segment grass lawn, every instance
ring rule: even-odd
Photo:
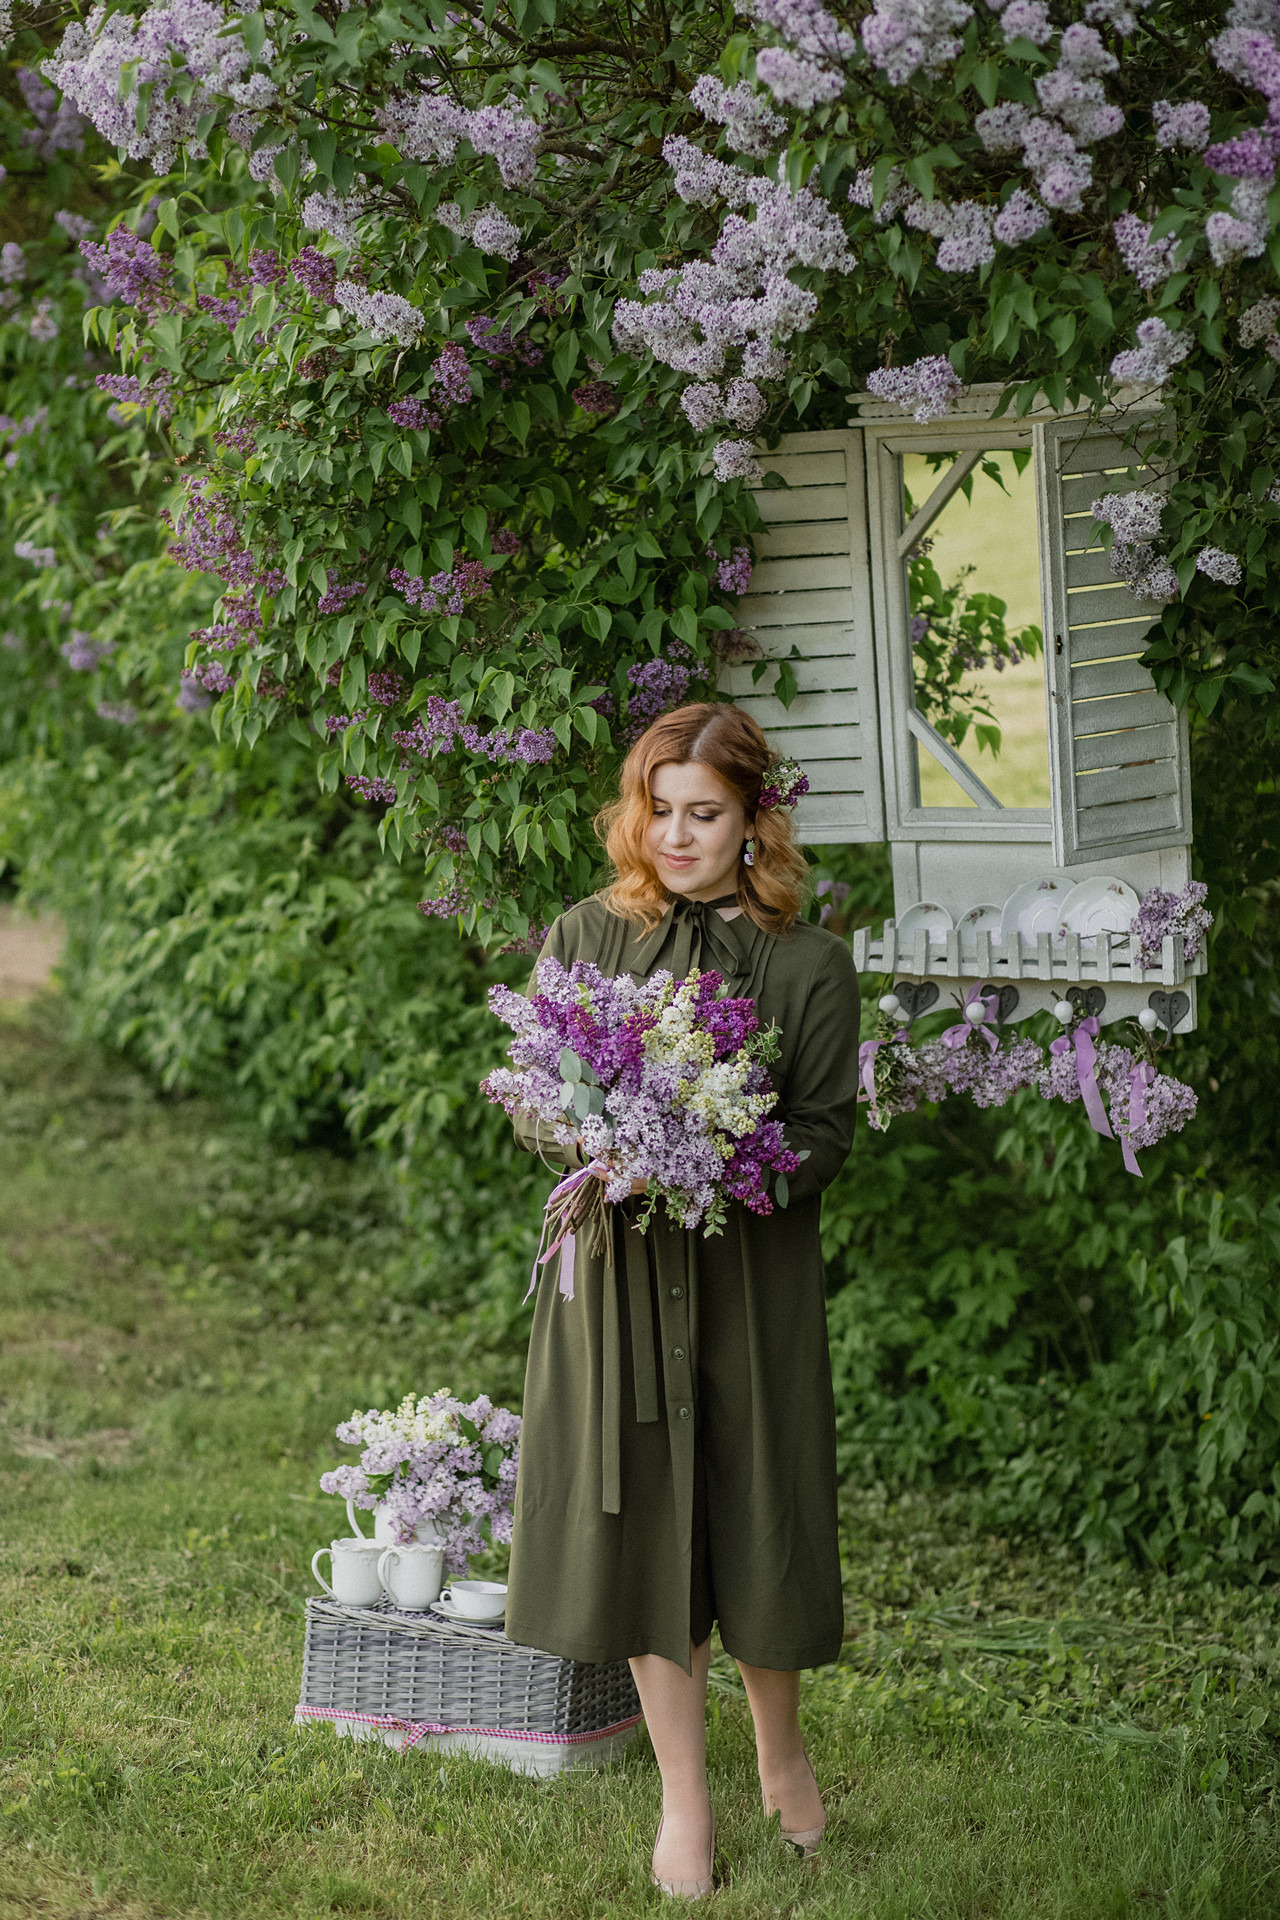
[[[322,1725],[293,1730],[310,1551],[340,1528],[340,1507],[316,1493],[334,1422],[357,1404],[443,1383],[509,1398],[520,1374],[512,1342],[405,1302],[406,1248],[383,1176],[361,1159],[266,1150],[250,1131],[205,1105],[161,1101],[120,1063],[74,1048],[49,1004],[0,1023],[0,1446],[3,1456],[0,1592],[4,1629],[0,1810],[0,1916],[378,1916],[448,1920],[656,1913],[664,1903],[646,1884],[659,1778],[643,1738],[615,1769],[539,1784],[474,1762],[351,1746]],[[972,1534],[943,1498],[890,1501],[876,1490],[850,1491],[846,1511],[847,1658],[805,1681],[806,1730],[832,1818],[824,1858],[810,1871],[783,1860],[759,1812],[747,1713],[729,1662],[716,1660],[709,1747],[726,1885],[712,1909],[725,1919],[805,1913],[884,1920],[1109,1920],[1113,1916],[1261,1920],[1280,1911],[1274,1683],[1280,1664],[1278,1597],[1079,1567],[1067,1550],[1023,1549]]]

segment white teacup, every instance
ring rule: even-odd
[[[377,1565],[379,1580],[394,1607],[408,1611],[423,1611],[439,1598],[443,1576],[444,1548],[437,1545],[410,1544],[390,1546],[382,1550]]]
[[[375,1606],[382,1598],[382,1585],[378,1571],[378,1561],[382,1549],[374,1542],[345,1537],[333,1541],[330,1546],[319,1548],[313,1557],[311,1565],[314,1577],[329,1595],[344,1604],[359,1606]],[[326,1553],[331,1556],[332,1586],[321,1576],[317,1563]]]
[[[482,1621],[498,1619],[505,1613],[508,1589],[505,1584],[479,1580],[456,1580],[451,1583],[450,1594],[454,1609],[462,1616]]]

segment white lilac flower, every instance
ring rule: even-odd
[[[834,99],[843,91],[844,77],[841,72],[784,48],[764,47],[756,55],[756,74],[778,101],[807,111]]]
[[[343,246],[352,249],[357,245],[356,222],[364,211],[364,198],[358,194],[340,195],[328,192],[310,194],[304,201],[301,210],[302,225],[309,230],[323,232]]]
[[[1119,353],[1110,363],[1110,372],[1113,379],[1131,382],[1161,384],[1168,378],[1172,368],[1186,358],[1191,348],[1191,337],[1186,331],[1170,329],[1165,322],[1156,316],[1141,322],[1137,330],[1138,347]]]
[[[1029,109],[1019,102],[1005,102],[977,114],[974,125],[985,149],[992,153],[1012,152],[1021,149],[1023,131],[1031,117]]]
[[[873,65],[884,73],[891,86],[903,86],[917,70],[936,75],[961,54],[963,43],[956,35],[973,15],[973,7],[964,0],[874,0],[873,12],[862,23],[862,42]]]
[[[1152,111],[1155,121],[1155,137],[1157,147],[1164,149],[1179,147],[1202,152],[1209,140],[1210,118],[1208,107],[1199,101],[1175,102],[1160,100],[1153,102]]]
[[[995,217],[992,230],[995,239],[1002,244],[1012,246],[1024,244],[1045,230],[1051,222],[1049,212],[1027,189],[1017,188]]]
[[[340,280],[335,284],[334,297],[337,305],[350,314],[359,326],[379,339],[412,346],[421,336],[425,323],[421,312],[400,296],[384,291],[371,291],[352,281]]]
[[[891,402],[912,413],[917,422],[923,424],[942,417],[951,409],[962,390],[962,383],[946,356],[923,356],[905,367],[878,369],[867,375],[867,388],[875,397]]]
[[[1243,311],[1237,325],[1237,333],[1241,346],[1251,347],[1274,335],[1280,315],[1280,299],[1268,297],[1257,301]]]
[[[1196,559],[1196,569],[1214,581],[1229,585],[1238,585],[1242,578],[1242,566],[1238,558],[1217,547],[1209,546],[1201,550]]]
[[[1095,500],[1089,509],[1094,519],[1111,527],[1117,542],[1129,544],[1149,541],[1159,536],[1163,503],[1160,495],[1148,490],[1139,489],[1124,493],[1114,493]]]
[[[721,201],[732,207],[745,206],[760,195],[766,183],[710,155],[682,136],[670,135],[663,144],[663,157],[673,172],[675,192],[687,205],[712,206]]]
[[[1053,35],[1054,25],[1044,0],[1013,0],[1001,13],[1001,29],[1006,46],[1020,38],[1027,39],[1037,46],[1043,46]]]
[[[1174,272],[1177,261],[1178,242],[1175,237],[1166,237],[1153,242],[1151,238],[1152,226],[1131,212],[1118,217],[1113,224],[1113,230],[1124,265],[1143,290],[1149,291],[1161,284]]]
[[[743,82],[729,89],[714,74],[703,74],[689,93],[689,104],[707,118],[724,127],[726,141],[733,150],[759,158],[767,157],[786,131],[786,120],[773,112],[764,98]]]
[[[23,247],[18,242],[6,242],[0,250],[0,282],[6,285],[19,282],[25,277],[27,269]]]

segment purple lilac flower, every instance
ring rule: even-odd
[[[207,710],[211,703],[210,696],[202,684],[198,675],[192,670],[184,669],[180,675],[179,688],[176,698],[180,709],[188,714]]]
[[[162,374],[153,381],[145,384],[137,377],[114,374],[100,374],[95,377],[95,384],[98,389],[111,395],[116,401],[143,407],[157,407],[161,418],[169,418],[174,408],[173,382],[170,375]]]
[[[716,479],[723,483],[735,479],[742,479],[750,485],[759,482],[763,473],[752,442],[744,439],[725,439],[716,443],[712,450],[713,469]]]
[[[83,149],[85,121],[72,103],[62,99],[53,87],[46,86],[35,72],[26,68],[18,68],[17,78],[24,100],[36,123],[34,127],[24,129],[21,136],[22,145],[31,148],[40,160],[52,160],[60,150],[80,153]]]
[[[511,555],[522,550],[524,543],[519,534],[508,528],[499,527],[490,529],[489,536],[490,547],[495,554]]]
[[[335,737],[353,727],[362,725],[369,717],[369,709],[360,709],[350,714],[340,714],[327,716],[324,723],[326,733],[331,737]]]
[[[336,265],[329,257],[312,245],[308,245],[290,260],[288,270],[310,296],[326,308],[333,305],[337,273]]]
[[[1130,212],[1118,217],[1113,224],[1113,231],[1125,266],[1144,291],[1150,291],[1164,282],[1176,270],[1178,243],[1175,237],[1167,237],[1154,242],[1150,239],[1153,226]]]
[[[923,424],[942,417],[949,411],[962,391],[962,383],[946,356],[924,356],[904,367],[877,369],[868,375],[867,388],[875,397],[896,404],[905,411],[912,411],[916,422]]]
[[[262,287],[276,287],[284,284],[288,277],[288,268],[274,249],[257,248],[251,252],[248,265],[248,277],[252,285]]]
[[[409,430],[424,430],[438,428],[442,420],[441,414],[429,406],[426,401],[416,397],[411,397],[389,403],[386,409],[387,415],[396,425]]]
[[[97,274],[101,275],[110,293],[149,316],[170,309],[174,303],[172,285],[173,262],[159,253],[150,243],[125,227],[117,225],[102,244],[87,240],[80,241],[80,252]]]
[[[1177,103],[1159,99],[1153,103],[1152,110],[1155,121],[1155,137],[1157,147],[1164,149],[1180,147],[1196,151],[1203,150],[1208,140],[1210,128],[1210,115],[1207,106],[1197,100]]]
[[[1016,246],[1024,244],[1041,234],[1050,223],[1049,211],[1027,189],[1017,188],[994,218],[992,229],[994,238],[1003,245]]]
[[[89,633],[73,630],[69,639],[61,644],[60,651],[70,668],[78,672],[93,672],[101,661],[114,651],[114,641],[95,641]]]
[[[345,784],[360,797],[369,801],[393,805],[397,797],[397,790],[393,780],[385,778],[348,773],[344,776]]]
[[[1007,45],[1020,38],[1042,47],[1052,36],[1055,27],[1043,0],[1013,0],[1001,11],[1000,20],[1003,39]]]
[[[744,82],[728,89],[714,74],[703,74],[689,92],[689,104],[707,118],[724,127],[726,143],[735,151],[759,158],[767,158],[786,131],[786,121],[770,109],[766,100]]]
[[[384,290],[370,291],[351,279],[344,279],[335,283],[334,298],[338,306],[351,315],[358,326],[378,340],[391,341],[403,346],[414,345],[421,335],[425,324],[423,314],[403,297]]]
[[[317,605],[317,617],[326,617],[341,614],[350,600],[357,598],[366,591],[368,582],[362,580],[341,585],[336,584],[329,586]]]
[[[543,350],[528,340],[516,341],[508,324],[501,325],[486,316],[471,316],[464,324],[464,329],[473,344],[491,364],[512,358],[525,366],[538,366],[544,358]]]
[[[446,405],[464,405],[473,399],[469,361],[461,343],[450,341],[445,343],[431,368],[433,382],[438,388]]]
[[[371,671],[368,676],[368,689],[370,697],[376,705],[385,708],[395,707],[403,701],[405,690],[404,682],[398,673],[390,669]]]
[[[432,899],[418,902],[418,910],[427,917],[450,918],[465,912],[469,899],[464,889],[455,887],[446,890]]]
[[[68,210],[63,209],[55,212],[53,217],[55,224],[75,242],[91,237],[96,229],[96,222],[92,220]]]
[[[1178,894],[1155,887],[1144,895],[1130,930],[1130,937],[1137,940],[1139,965],[1146,968],[1160,966],[1163,940],[1168,934],[1182,942],[1182,957],[1187,963],[1197,958],[1203,940],[1213,925],[1213,915],[1206,909],[1207,885],[1191,880]]]
[[[596,380],[581,385],[574,389],[571,396],[574,402],[583,412],[597,416],[608,416],[617,411],[619,403],[617,389],[607,382]]]
[[[891,86],[904,86],[917,70],[936,75],[960,55],[963,43],[956,35],[973,15],[973,8],[962,0],[875,0],[874,11],[862,23],[862,41],[873,66],[883,71]]]
[[[255,422],[249,419],[242,426],[222,428],[213,435],[215,444],[234,450],[246,458],[256,450]]]
[[[796,54],[785,48],[764,47],[756,55],[756,74],[777,101],[806,111],[837,98],[844,89],[844,73],[805,56]]]
[[[748,547],[736,547],[730,558],[719,562],[716,573],[716,583],[720,588],[729,593],[740,596],[749,590],[754,565],[752,553]],[[709,559],[719,559],[713,546],[707,549]]]
[[[139,709],[131,703],[103,701],[96,704],[96,713],[100,719],[131,728],[137,723],[139,716]]]
[[[15,541],[14,552],[16,557],[27,561],[44,571],[58,566],[57,551],[51,547],[38,547],[28,540]]]
[[[679,658],[660,657],[628,667],[626,676],[630,686],[627,713],[628,719],[627,738],[629,742],[637,739],[660,714],[681,704],[686,697],[691,677],[689,668]],[[682,650],[685,661],[689,658],[687,650]]]
[[[1277,154],[1280,150],[1280,133],[1264,128],[1252,127],[1230,140],[1210,146],[1204,152],[1205,165],[1225,177],[1237,180],[1249,179],[1260,181],[1269,188],[1275,181]]]
[[[1161,318],[1153,317],[1140,323],[1137,330],[1138,347],[1125,351],[1114,357],[1110,365],[1112,379],[1131,382],[1161,384],[1167,379],[1174,366],[1185,359],[1191,348],[1191,336],[1183,330],[1171,330]]]
[[[408,603],[427,613],[462,614],[465,604],[484,596],[490,589],[493,571],[477,561],[462,561],[455,552],[454,568],[435,574],[428,582],[419,576],[411,576],[401,568],[391,568],[387,576],[389,583],[403,594]]]

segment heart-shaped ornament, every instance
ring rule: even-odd
[[[1178,1024],[1190,1010],[1190,996],[1182,991],[1167,992],[1157,989],[1149,995],[1148,1005],[1155,1012],[1160,1023],[1171,1037]]]
[[[1105,1007],[1106,997],[1104,989],[1099,986],[1084,987],[1074,986],[1067,990],[1065,997],[1075,1010],[1077,1017],[1099,1016]]]
[[[893,991],[909,1023],[927,1011],[939,999],[939,989],[936,983],[931,981],[918,982],[902,981],[894,985]]]
[[[979,989],[984,998],[994,996],[996,1000],[996,1016],[998,1023],[1002,1024],[1008,1021],[1016,1010],[1020,1002],[1020,993],[1018,988],[1010,983],[1005,983],[998,986],[987,982]]]

